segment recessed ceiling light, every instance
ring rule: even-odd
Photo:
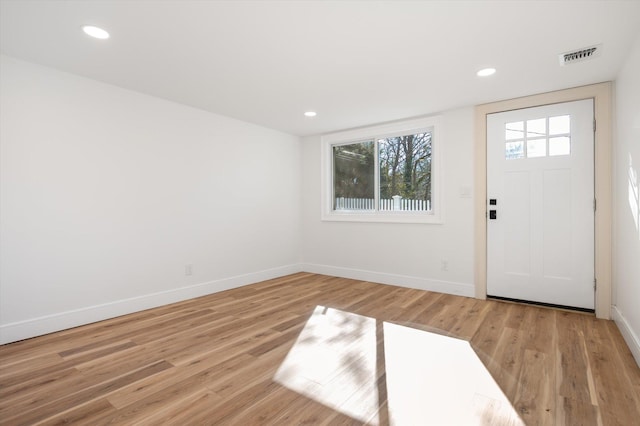
[[[312,111],[308,111],[303,114],[307,117],[314,117],[318,114],[316,112]]]
[[[482,69],[477,72],[477,76],[482,77],[484,77],[492,75],[496,73],[496,69],[494,68],[486,68]]]
[[[95,38],[102,39],[108,39],[109,37],[109,33],[103,29],[98,27],[92,26],[88,26],[88,25],[82,27],[83,31],[88,35]]]

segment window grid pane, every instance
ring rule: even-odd
[[[533,158],[540,157],[570,155],[571,151],[571,145],[570,124],[571,118],[569,114],[560,116],[548,117],[523,121],[505,123],[505,159],[509,160],[525,158]]]
[[[537,139],[529,139],[527,142],[527,158],[531,158],[542,157],[546,156],[546,151],[547,151],[546,147],[547,139],[545,138],[541,138]]]
[[[512,141],[506,143],[506,159],[515,159],[524,158],[524,141],[522,140],[520,141],[516,141],[510,142]]]
[[[543,137],[547,135],[546,117],[541,119],[528,120],[526,124],[526,138],[530,138]]]
[[[513,122],[505,124],[505,140],[524,139],[524,122],[520,121],[521,122]]]
[[[333,146],[332,152],[333,160],[333,210],[361,210],[366,211],[375,209],[374,198],[375,191],[374,166],[374,141],[367,141],[358,143]]]
[[[432,133],[428,132],[419,133],[378,139],[379,169],[379,184],[380,188],[378,200],[378,210],[383,211],[408,211],[425,212],[431,210],[431,173]]]
[[[561,116],[549,117],[549,135],[566,135],[570,134],[570,116],[568,115]]]
[[[549,155],[551,156],[570,155],[571,150],[570,137],[564,136],[560,137],[554,137],[549,139]]]

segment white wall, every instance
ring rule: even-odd
[[[1,144],[0,231],[0,343],[7,342],[294,272],[299,270],[299,138],[8,57],[0,57],[0,140]],[[193,264],[193,275],[185,276],[185,264]]]
[[[638,199],[638,190],[640,171],[640,35],[636,40],[634,47],[616,81],[615,95],[616,99],[616,139],[613,182],[614,186],[614,260],[613,264],[614,294],[614,317],[640,366],[640,203]]]
[[[472,188],[473,164],[473,108],[465,108],[444,113],[442,130],[444,134],[442,149],[442,195],[444,203],[444,224],[404,224],[339,222],[321,221],[321,183],[320,179],[321,147],[320,137],[307,137],[302,140],[302,243],[303,268],[308,271],[458,294],[473,296],[473,199],[460,197],[461,188]],[[441,265],[444,258],[448,263],[448,271],[442,271]]]

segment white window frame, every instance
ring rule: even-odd
[[[321,182],[322,186],[321,195],[321,220],[326,221],[408,223],[439,224],[443,223],[443,210],[441,192],[441,179],[440,175],[443,140],[443,132],[440,115],[425,118],[408,120],[403,121],[334,133],[322,136],[321,141]],[[421,133],[428,131],[432,133],[431,150],[431,211],[381,211],[343,210],[337,211],[333,209],[333,165],[332,146],[356,143],[370,140],[374,140],[376,144],[375,162],[375,199],[379,198],[379,161],[377,149],[377,143],[378,139]]]

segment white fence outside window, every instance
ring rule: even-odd
[[[425,200],[404,199],[400,196],[395,196],[390,199],[381,199],[379,210],[382,211],[430,211],[431,209],[430,200]],[[375,210],[375,199],[369,198],[351,198],[339,197],[335,199],[335,210]]]

